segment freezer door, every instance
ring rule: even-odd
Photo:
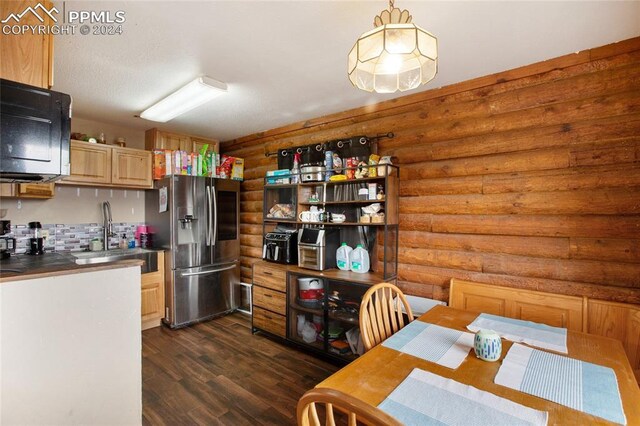
[[[211,264],[212,254],[212,246],[206,242],[209,228],[209,212],[210,206],[207,196],[206,187],[209,179],[202,177],[180,176],[173,176],[172,181],[169,207],[172,212],[171,216],[172,250],[171,254],[173,262],[172,269],[181,269]]]
[[[180,327],[206,320],[237,309],[240,301],[240,268],[238,262],[213,266],[177,270],[173,272],[170,289],[167,299],[167,316],[164,320],[171,328]]]
[[[233,262],[238,260],[240,255],[239,224],[239,196],[240,182],[231,180],[219,179],[212,179],[213,185],[213,189],[214,216],[212,219],[212,236],[214,244],[212,263]]]

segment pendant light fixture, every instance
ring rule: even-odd
[[[394,0],[389,0],[389,9],[381,12],[374,20],[374,29],[362,34],[355,43],[348,56],[348,72],[350,81],[358,88],[369,92],[390,93],[410,90],[428,82],[434,78],[437,72],[437,40],[435,36],[416,25],[412,23],[412,17],[407,9],[402,11],[394,6]]]

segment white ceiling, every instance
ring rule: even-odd
[[[374,16],[387,7],[387,1],[157,1],[113,2],[65,1],[65,10],[125,10],[124,35],[60,35],[55,38],[55,90],[70,93],[74,100],[74,114],[79,117],[140,129],[153,127],[227,140],[295,122],[374,103],[402,95],[369,94],[352,87],[346,75],[346,56],[360,34],[371,29]],[[431,83],[407,93],[427,90],[640,35],[640,1],[531,1],[416,1],[396,0],[396,7],[410,10],[415,23],[436,35],[439,41],[439,73]],[[133,116],[199,75],[206,75],[229,84],[228,94],[164,124],[157,124]],[[62,1],[54,1],[60,9]]]

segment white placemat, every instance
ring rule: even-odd
[[[519,342],[542,348],[551,350],[562,353],[568,353],[567,346],[567,332],[566,328],[553,327],[543,324],[482,313],[466,328],[475,333],[481,329],[492,330],[498,333],[501,337],[514,342]]]
[[[384,346],[450,368],[455,369],[463,362],[473,347],[473,334],[420,321],[413,321],[381,344]]]
[[[555,402],[559,404],[621,424],[626,424],[626,418],[623,410],[615,372],[610,368],[535,349],[514,343],[505,357],[495,379],[495,383]]]
[[[409,375],[378,407],[392,416],[407,426],[418,425],[463,425],[467,426],[478,425],[547,425],[548,412],[535,410],[473,387],[415,368]]]

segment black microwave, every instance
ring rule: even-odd
[[[45,182],[52,181],[70,174],[70,139],[72,102],[69,95],[0,78],[0,182]]]

